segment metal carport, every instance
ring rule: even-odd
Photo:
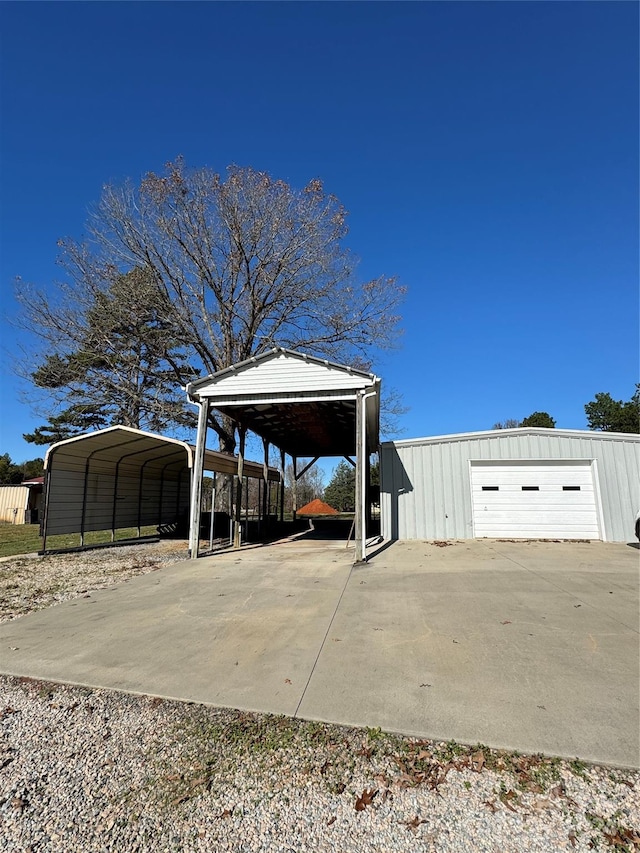
[[[83,546],[85,534],[90,531],[110,530],[113,542],[117,528],[138,528],[149,525],[170,525],[189,518],[194,448],[185,442],[123,426],[114,426],[105,429],[64,440],[50,446],[45,458],[45,510],[42,524],[43,552],[47,545],[47,537],[59,534],[80,533],[80,542]],[[226,454],[206,449],[203,455],[203,470],[225,474],[235,474],[237,470],[236,458]],[[252,462],[244,462],[244,476],[279,482],[281,472]]]
[[[200,407],[195,455],[190,527],[190,546],[192,558],[198,554],[198,517],[210,406],[227,415],[238,424],[239,446],[237,477],[241,484],[244,467],[245,433],[250,430],[262,438],[267,463],[270,444],[280,449],[282,471],[286,453],[292,457],[295,472],[298,459],[344,456],[348,458],[355,457],[356,477],[355,528],[356,563],[365,559],[366,526],[369,455],[379,448],[380,379],[373,374],[283,348],[274,349],[193,382],[186,388],[189,399]],[[239,487],[236,498],[235,547],[240,545],[239,513],[242,492]]]

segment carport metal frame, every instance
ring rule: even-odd
[[[188,398],[199,407],[197,438],[195,448],[189,543],[191,558],[197,558],[199,543],[197,519],[201,499],[204,450],[211,407],[229,416],[238,424],[240,447],[238,457],[237,482],[241,484],[244,464],[244,437],[248,428],[263,439],[265,450],[265,466],[271,442],[280,450],[283,479],[285,452],[293,459],[294,475],[297,479],[296,459],[301,457],[346,456],[355,455],[356,478],[355,515],[355,563],[366,560],[366,529],[369,470],[369,455],[379,448],[380,379],[373,374],[283,348],[276,348],[186,385]],[[300,377],[300,370],[283,382],[270,373],[270,363],[278,359],[299,367],[301,361],[315,369],[315,380],[325,372],[325,381],[308,382]],[[240,523],[241,485],[236,492],[234,547],[240,547]],[[263,372],[255,383],[243,384],[248,371]],[[331,375],[341,379],[331,386]]]
[[[183,477],[193,472],[194,447],[186,442],[122,426],[115,426],[57,442],[50,447],[45,458],[45,504],[41,530],[43,538],[42,554],[46,551],[51,505],[51,486],[57,472],[82,471],[82,492],[81,509],[77,521],[69,520],[61,533],[80,533],[80,548],[85,546],[88,505],[88,490],[92,461],[101,461],[105,467],[112,466],[112,470],[102,476],[112,477],[113,493],[110,511],[111,527],[91,528],[111,530],[111,542],[115,543],[119,481],[122,463],[140,457],[139,465],[134,466],[134,477],[137,481],[136,493],[129,491],[129,497],[134,498],[137,506],[135,523],[140,537],[142,518],[143,488],[147,466],[166,460],[157,471],[156,481],[160,483],[157,512],[158,524],[162,523],[162,512],[166,495],[164,489],[167,471],[175,466],[180,466],[174,481],[176,488],[176,519],[179,514]],[[235,469],[236,459],[226,454],[206,449],[203,455],[203,469],[217,473],[232,473]],[[246,476],[259,479],[266,476],[269,481],[280,482],[280,471],[252,462],[245,462]],[[74,450],[78,450],[73,461],[67,460],[67,467],[60,469],[53,463],[63,451],[67,457],[74,457]],[[141,445],[138,450],[129,450],[135,444]],[[192,490],[189,482],[189,497]],[[71,486],[69,494],[74,494]]]

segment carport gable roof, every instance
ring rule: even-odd
[[[372,448],[378,445],[379,403],[380,379],[374,374],[283,348],[275,349],[237,364],[189,384],[186,389],[190,398],[197,401],[207,398],[213,406],[293,456],[328,456],[349,455],[355,452],[356,399],[359,393],[370,391],[373,400],[367,407],[367,443]]]

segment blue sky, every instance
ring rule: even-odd
[[[33,413],[25,401],[30,390],[14,378],[8,353],[16,353],[18,334],[7,321],[14,315],[13,277],[46,285],[59,278],[56,241],[63,236],[81,237],[88,210],[106,182],[139,177],[181,154],[191,166],[249,165],[300,186],[318,176],[349,210],[349,246],[361,259],[360,276],[396,275],[407,287],[401,348],[377,360],[373,369],[402,394],[409,411],[402,420],[404,438],[491,428],[496,421],[547,410],[562,428],[586,428],[584,406],[599,390],[629,400],[638,377],[638,4],[625,2],[555,3],[36,3],[1,4],[1,162],[2,416],[0,449],[18,462],[42,454],[45,449],[22,442],[21,434],[46,420],[47,412]]]

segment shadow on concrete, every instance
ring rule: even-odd
[[[349,537],[353,538],[352,525],[353,527],[353,520],[349,518],[310,518],[308,521],[309,528],[301,538],[313,540],[331,540],[346,541]]]

